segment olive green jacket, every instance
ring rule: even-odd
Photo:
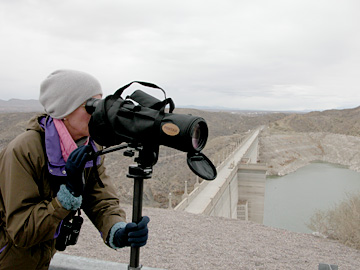
[[[46,155],[44,151],[41,133],[45,133],[38,123],[39,115],[29,121],[26,131],[15,138],[0,154],[0,269],[48,269],[50,261],[55,252],[55,236],[60,223],[70,212],[63,207],[56,198],[56,194],[61,183],[53,183],[61,180],[51,177],[48,171]],[[116,223],[126,220],[124,211],[120,208],[118,199],[110,178],[105,174],[103,159],[98,167],[99,175],[104,185],[103,189],[95,180],[94,170],[85,169],[86,186],[81,207],[86,214],[99,231],[105,242],[112,226]]]

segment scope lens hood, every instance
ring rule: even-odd
[[[187,163],[190,169],[197,175],[202,178],[206,180],[213,180],[217,177],[217,172],[215,167],[213,164],[203,153],[199,152],[189,152],[187,155]]]

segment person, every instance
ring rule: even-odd
[[[146,245],[148,237],[148,217],[144,215],[138,224],[126,222],[126,216],[119,204],[115,189],[105,170],[103,156],[93,160],[89,159],[91,153],[101,148],[90,137],[88,127],[91,115],[87,113],[84,105],[89,98],[102,98],[101,84],[91,75],[77,70],[57,70],[49,75],[41,84],[39,100],[46,112],[35,116],[29,122],[26,130],[7,145],[0,153],[0,269],[48,269],[51,259],[57,250],[63,250],[69,244],[75,244],[77,240],[72,238],[71,224],[81,224],[81,210],[86,214],[98,230],[105,243],[113,249],[121,248],[126,246],[139,247]]]

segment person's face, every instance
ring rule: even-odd
[[[64,118],[64,123],[73,139],[75,141],[83,137],[88,136],[89,136],[88,124],[90,120],[91,115],[87,113],[87,112],[84,106],[85,103],[84,103],[74,111],[70,114]],[[93,97],[97,99],[101,99],[101,94],[94,96]]]

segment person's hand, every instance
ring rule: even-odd
[[[76,149],[70,154],[65,166],[66,171],[67,175],[66,183],[66,187],[70,192],[70,193],[76,197],[79,197],[83,192],[85,184],[82,174],[86,163],[88,161],[90,152],[92,151],[92,147],[89,145],[81,146]]]
[[[119,229],[115,232],[114,239],[113,241],[116,247],[121,248],[127,246],[136,247],[140,247],[145,246],[148,238],[148,230],[147,225],[150,221],[149,217],[145,216],[144,216],[138,224],[134,223],[129,223],[123,228]]]

